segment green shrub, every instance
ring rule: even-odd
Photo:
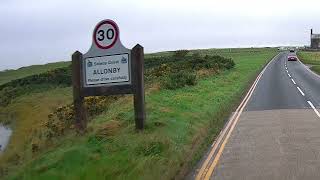
[[[189,52],[189,50],[177,50],[176,52],[175,50],[173,57],[176,59],[181,59],[185,57],[186,57],[186,56]]]
[[[16,97],[17,95],[17,88],[12,87],[8,86],[10,87],[5,87],[1,90],[0,91],[0,106],[4,106],[10,103],[12,99]]]
[[[72,82],[71,75],[71,66],[63,68],[60,68],[48,71],[44,73],[28,76],[24,78],[14,80],[0,86],[0,90],[1,90],[6,87],[10,87],[9,86],[14,88],[16,87],[37,84],[48,84],[61,85],[70,86]]]
[[[36,131],[35,134],[36,132],[35,138],[39,138],[45,140],[51,139],[51,138],[60,136],[64,134],[66,130],[70,129],[73,125],[75,120],[75,115],[74,108],[73,104],[69,104],[67,105],[61,106],[57,108],[51,113],[48,115],[48,119],[43,121],[41,127],[42,125],[41,131]],[[96,116],[103,112],[107,107],[109,105],[118,99],[121,96],[94,96],[90,97],[86,97],[84,102],[89,118]]]
[[[219,67],[220,68],[230,69],[234,67],[235,65],[234,61],[230,58],[226,58],[221,56],[216,55],[211,57],[209,55],[208,58],[214,59],[214,60],[217,64]]]
[[[233,60],[229,58],[227,58],[220,56],[217,55],[213,56],[205,55],[207,56],[201,56],[200,54],[196,53],[195,52],[192,56],[192,59],[188,61],[188,65],[193,69],[199,70],[202,69],[208,69],[212,68],[217,69],[229,69],[233,68],[235,64]]]
[[[174,89],[181,88],[187,86],[192,86],[196,84],[196,75],[194,72],[180,71],[178,72],[174,72],[168,75],[168,77],[164,80],[163,84],[164,88],[169,89]]]
[[[26,93],[37,91],[53,88],[59,86],[59,87],[63,87],[70,86],[72,81],[71,78],[71,67],[67,67],[63,68],[60,68],[48,71],[44,73],[28,76],[24,78],[14,80],[0,86],[0,106],[5,106],[9,104],[13,99],[21,95],[28,94]]]

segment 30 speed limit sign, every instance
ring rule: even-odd
[[[111,20],[106,20],[101,22],[95,27],[93,35],[94,43],[95,41],[96,46],[102,49],[108,49],[112,47],[116,42],[118,38],[119,34],[119,31],[117,26],[116,23]]]

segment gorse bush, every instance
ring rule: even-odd
[[[162,85],[167,89],[174,89],[181,88],[187,86],[192,86],[196,84],[196,75],[194,72],[180,71],[178,72],[177,72],[169,74],[165,81],[163,81]]]
[[[189,52],[189,50],[176,50],[178,51],[174,51],[174,53],[173,57],[176,59],[180,59],[186,57],[186,56]]]
[[[159,81],[163,88],[170,89],[175,89],[180,88],[186,86],[191,86],[196,84],[197,78],[197,71],[205,69],[210,70],[214,70],[211,72],[218,72],[225,69],[231,69],[236,65],[232,59],[226,58],[219,56],[202,56],[198,53],[195,53],[190,56],[185,56],[184,58],[177,61],[173,61],[169,62],[165,57],[162,61],[167,62],[155,67],[150,68],[146,70],[146,76],[148,80]]]
[[[72,127],[75,121],[75,115],[73,103],[68,105],[61,106],[57,108],[54,111],[48,115],[48,120],[44,121],[43,121],[42,125],[41,132],[35,132],[38,134],[37,138],[48,139],[59,136],[63,135],[66,130]],[[94,116],[99,114],[104,111],[107,107],[109,105],[115,101],[120,97],[118,96],[98,96],[94,97],[89,97],[85,98],[85,102],[84,102],[86,109],[88,113],[89,119]]]

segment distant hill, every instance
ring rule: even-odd
[[[58,62],[54,63],[50,63],[42,65],[31,65],[33,66],[22,67],[16,70],[10,70],[0,71],[0,85],[1,85],[15,79],[19,79],[24,77],[45,72],[49,70],[51,70],[59,68],[68,66],[72,62]]]

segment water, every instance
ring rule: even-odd
[[[11,135],[12,134],[12,130],[9,128],[0,124],[0,153],[4,150],[8,143]]]

